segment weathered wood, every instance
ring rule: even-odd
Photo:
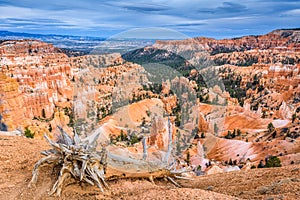
[[[96,185],[104,193],[104,188],[109,189],[109,187],[105,180],[109,180],[127,178],[147,178],[154,183],[154,178],[165,178],[178,187],[181,186],[172,179],[181,174],[180,172],[172,170],[174,162],[171,164],[167,163],[170,159],[172,150],[172,127],[169,119],[169,142],[168,151],[165,158],[166,163],[161,161],[160,163],[145,160],[148,156],[147,151],[146,138],[143,139],[144,150],[142,158],[138,159],[119,156],[109,152],[103,147],[97,148],[97,140],[103,129],[98,129],[88,137],[81,140],[75,131],[73,139],[61,128],[59,127],[61,134],[58,141],[54,142],[45,135],[45,138],[52,148],[41,153],[47,157],[41,159],[36,163],[32,173],[33,175],[29,185],[31,186],[37,183],[39,169],[46,164],[52,164],[57,166],[61,166],[60,172],[57,180],[53,186],[50,195],[55,194],[60,196],[65,183],[70,177],[80,182],[85,182],[91,185]],[[101,151],[96,150],[101,148]]]
[[[42,154],[48,156],[41,159],[35,164],[33,171],[33,175],[29,185],[31,186],[36,184],[38,176],[39,168],[46,164],[52,164],[56,165],[61,166],[60,174],[50,193],[51,194],[55,193],[60,196],[65,181],[71,177],[77,180],[86,182],[92,185],[96,184],[100,189],[102,191],[104,191],[102,186],[107,187],[105,180],[103,171],[106,166],[106,156],[102,155],[105,151],[98,152],[95,147],[96,141],[92,140],[93,139],[82,142],[75,132],[73,140],[61,127],[57,127],[61,130],[61,135],[58,140],[58,142],[54,142],[45,135],[45,138],[53,149],[47,150],[42,152]],[[93,138],[96,140],[100,134],[98,132]]]

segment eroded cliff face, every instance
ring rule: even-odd
[[[22,94],[25,110],[24,114],[26,118],[31,119],[35,117],[44,118],[49,118],[53,115],[55,106],[72,99],[72,87],[69,79],[72,77],[72,72],[69,59],[66,55],[57,52],[53,45],[33,40],[24,40],[22,41],[11,41],[3,42],[0,47],[1,56],[0,61],[1,71],[8,76],[15,80],[19,84],[19,89]]]
[[[69,102],[72,98],[72,85],[70,80],[73,73],[71,67],[69,58],[65,54],[59,53],[53,45],[34,40],[20,40],[18,41],[7,41],[0,44],[0,65],[2,74],[11,78],[5,78],[6,82],[11,79],[10,84],[2,83],[4,88],[9,88],[10,92],[4,91],[5,99],[9,98],[16,102],[15,104],[9,104],[9,108],[4,117],[4,121],[6,121],[10,118],[16,119],[9,129],[14,129],[19,126],[24,128],[24,123],[19,123],[26,119],[30,121],[34,119],[49,119],[54,116],[55,107],[62,107],[71,106],[65,103]],[[22,117],[22,120],[17,120]]]
[[[147,81],[144,74],[144,69],[136,64],[129,63],[124,61],[119,54],[99,55],[90,55],[70,58],[52,45],[40,41],[32,40],[19,40],[17,41],[5,41],[0,44],[0,56],[1,76],[6,78],[1,79],[2,90],[1,94],[5,96],[4,100],[13,99],[2,108],[1,115],[3,112],[3,121],[12,124],[8,121],[16,116],[20,118],[15,124],[19,124],[26,119],[30,121],[34,124],[44,122],[52,129],[50,125],[54,119],[57,112],[64,112],[70,119],[69,121],[70,125],[82,126],[81,120],[87,119],[87,122],[92,122],[92,127],[85,127],[90,130],[96,126],[100,119],[110,114],[112,110],[122,106],[122,101],[127,100],[128,104],[132,99],[133,92],[139,93],[142,82]],[[18,125],[10,125],[8,129],[15,129]],[[20,125],[22,130],[25,125]],[[125,84],[131,82],[130,86]],[[14,105],[11,101],[17,102]],[[113,97],[115,105],[113,105]]]
[[[50,53],[54,53],[56,48],[52,45],[40,41],[34,40],[9,40],[1,43],[0,51],[1,55],[5,55],[1,58],[1,60],[6,60],[5,63],[8,64],[12,64],[8,62],[10,59],[13,64],[15,62],[14,61],[18,56],[43,54]],[[4,58],[3,57],[7,57],[7,60]]]
[[[300,30],[277,30],[267,34],[258,36],[247,36],[239,38],[218,40],[202,37],[178,41],[157,41],[153,46],[154,49],[164,49],[182,56],[186,56],[181,52],[188,51],[193,52],[194,56],[201,55],[208,58],[217,65],[229,64],[239,66],[250,66],[255,63],[270,64],[279,62],[285,64],[295,64],[300,62],[300,46],[299,42],[300,34]],[[206,51],[206,55],[202,54]]]
[[[19,89],[19,85],[17,81],[9,77],[2,73],[0,73],[0,112],[2,116],[2,121],[7,125],[9,130],[14,130],[17,128],[21,129],[22,125],[26,124],[26,114],[25,116],[26,111],[22,92]]]
[[[276,30],[264,35],[254,36],[246,36],[238,38],[217,40],[216,39],[201,37],[178,41],[157,41],[154,46],[164,50],[166,48],[171,49],[175,49],[174,46],[180,51],[184,50],[193,49],[199,49],[208,51],[214,55],[219,53],[236,52],[241,52],[255,49],[260,50],[265,50],[290,51],[295,51],[300,52],[300,43],[299,45],[300,37],[300,30]]]

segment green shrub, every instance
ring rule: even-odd
[[[119,138],[120,141],[125,141],[127,139],[127,135],[123,133],[125,132],[122,130],[121,130]]]
[[[281,164],[281,162],[279,158],[275,156],[272,156],[267,159],[265,167],[269,168],[272,167],[279,167],[283,166]]]
[[[201,165],[198,165],[197,168],[198,171],[201,171],[202,168]]]
[[[34,133],[30,132],[32,131],[28,129],[28,126],[27,128],[26,126],[25,131],[24,133],[27,138],[34,138]]]
[[[149,118],[151,115],[151,111],[149,110],[147,110],[146,113]]]
[[[240,136],[242,133],[240,129],[237,129],[237,136]]]
[[[201,134],[201,138],[205,138],[205,133],[203,131]]]
[[[136,136],[138,135],[132,134],[130,137],[130,141],[129,141],[131,145],[132,145],[139,142],[141,140]]]
[[[118,142],[125,142],[125,144],[129,146],[130,145],[132,145],[136,143],[140,142],[141,138],[139,138],[136,134],[132,133],[133,134],[127,135],[122,129],[119,136],[109,135],[111,144],[116,144]]]
[[[274,125],[271,123],[268,124],[268,129],[269,133],[272,133],[275,129]]]
[[[292,123],[294,123],[297,117],[297,116],[295,112],[292,116]]]

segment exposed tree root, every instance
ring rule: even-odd
[[[106,156],[105,150],[101,151],[102,152],[96,151],[96,141],[97,137],[92,141],[86,140],[83,143],[75,132],[74,140],[66,133],[60,128],[61,132],[61,138],[56,142],[50,140],[45,134],[45,138],[53,148],[42,152],[42,154],[48,156],[41,159],[35,164],[32,174],[33,175],[31,180],[29,186],[35,185],[36,184],[40,167],[44,166],[46,164],[52,164],[61,166],[60,172],[57,180],[53,186],[50,195],[54,194],[56,193],[59,197],[61,194],[61,192],[64,185],[65,181],[71,177],[76,180],[85,182],[91,185],[95,185],[99,187],[102,192],[104,191],[103,187],[109,188],[106,182],[104,177],[106,165]]]
[[[47,141],[51,145],[52,149],[44,151],[41,153],[46,156],[38,161],[35,165],[32,173],[32,177],[29,186],[34,186],[37,182],[39,170],[42,166],[49,164],[60,167],[60,171],[57,180],[50,191],[50,195],[56,194],[56,195],[60,196],[64,185],[66,185],[66,181],[71,178],[75,179],[78,182],[85,182],[91,185],[96,185],[102,192],[109,187],[105,180],[125,178],[147,178],[153,183],[155,178],[163,178],[169,181],[178,187],[182,187],[172,178],[181,178],[182,171],[178,171],[174,170],[174,164],[169,165],[167,160],[171,160],[172,145],[169,145],[166,159],[160,163],[152,163],[145,160],[147,156],[146,152],[141,160],[130,158],[121,157],[107,152],[105,148],[100,149],[100,151],[96,150],[98,137],[101,132],[97,131],[93,134],[86,138],[82,139],[75,133],[72,139],[62,128],[58,127],[61,131],[61,135],[57,142],[50,140],[46,135],[44,136]],[[106,174],[107,168],[110,172]],[[169,143],[173,143],[171,139]],[[143,151],[146,151],[146,146]]]

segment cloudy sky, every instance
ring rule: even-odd
[[[0,30],[5,30],[19,32],[64,34],[97,36],[108,37],[121,32],[135,28],[161,27],[181,32],[191,37],[198,36],[203,36],[219,38],[232,37],[255,34],[263,34],[279,28],[293,28],[300,27],[300,0],[189,0],[148,0],[143,2],[135,0],[4,0],[0,0]]]

